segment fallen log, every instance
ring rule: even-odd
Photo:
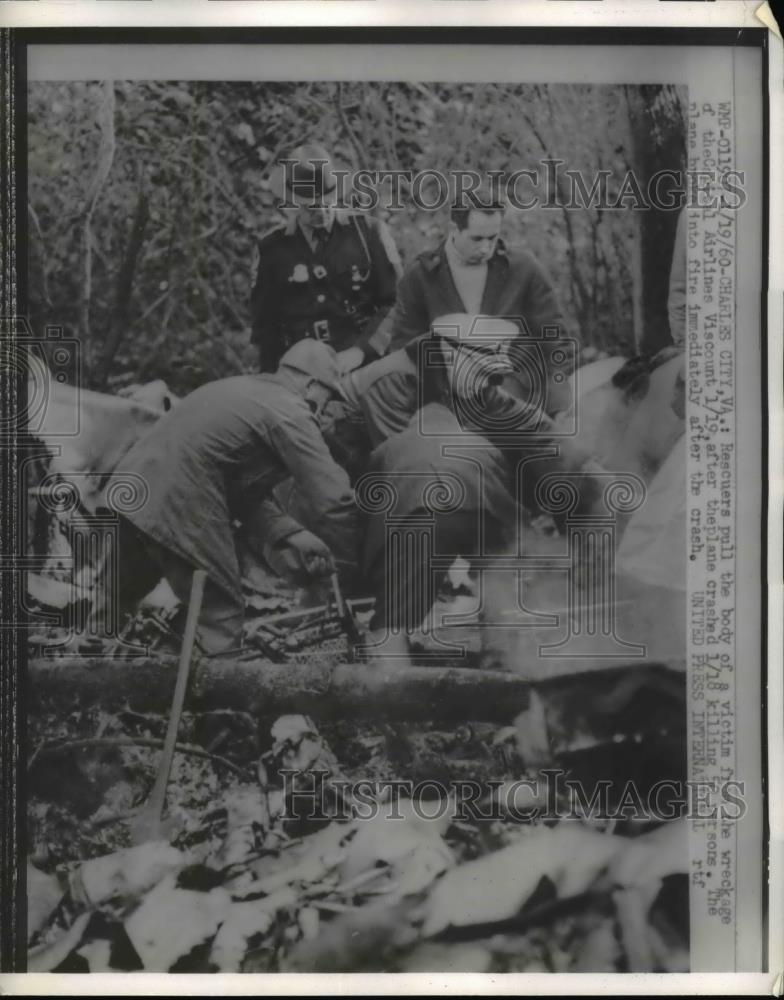
[[[338,720],[347,718],[456,721],[466,720],[507,722],[528,705],[530,682],[509,672],[445,666],[402,666],[385,672],[371,664],[334,662],[326,658],[318,662],[276,664],[264,660],[206,659],[195,666],[185,710],[236,709],[262,717],[299,712],[320,719]],[[106,709],[125,707],[135,711],[166,711],[171,699],[176,673],[176,658],[111,659],[94,657],[34,658],[28,662],[28,711],[52,712],[61,716],[96,705]]]

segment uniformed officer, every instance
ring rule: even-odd
[[[274,371],[282,354],[295,342],[309,336],[327,343],[338,352],[341,371],[349,371],[383,354],[384,346],[373,342],[376,329],[394,302],[397,282],[402,272],[398,251],[384,222],[340,206],[337,179],[326,150],[316,144],[298,147],[283,161],[286,201],[283,206],[291,213],[287,223],[269,233],[260,240],[258,270],[251,301],[253,342],[258,346],[261,372]]]

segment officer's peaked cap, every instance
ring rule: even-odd
[[[294,344],[282,357],[279,364],[280,368],[287,368],[310,376],[317,381],[331,389],[338,396],[345,399],[345,395],[341,382],[341,376],[336,353],[331,347],[320,341],[310,338],[305,338]]]
[[[284,171],[284,184],[291,193],[305,197],[317,197],[335,190],[337,181],[333,171],[332,159],[329,153],[323,146],[316,144],[306,144],[298,147],[286,155],[281,161]]]

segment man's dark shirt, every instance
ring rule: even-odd
[[[396,285],[401,273],[399,256],[385,223],[357,212],[337,210],[330,230],[325,232],[323,244],[313,249],[295,219],[265,236],[259,243],[259,264],[251,301],[253,342],[259,347],[261,371],[274,371],[282,355],[294,343],[306,337],[323,340],[339,351],[358,345],[369,359],[383,352],[374,350],[370,340],[395,299]]]
[[[494,253],[488,262],[487,275],[480,311],[482,315],[524,320],[528,333],[535,338],[542,338],[548,330],[560,329],[559,336],[566,336],[566,324],[550,280],[545,271],[532,254],[523,250],[509,249],[499,240]],[[432,322],[441,316],[467,312],[456,287],[442,243],[436,250],[420,254],[406,271],[399,284],[395,306],[381,326],[374,340],[383,343],[384,350],[390,353],[428,331]]]

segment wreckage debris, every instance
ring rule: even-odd
[[[452,798],[436,817],[416,799],[377,797],[370,815],[350,812],[294,839],[286,834],[287,792],[282,775],[293,768],[305,775],[318,773],[346,783],[349,774],[310,717],[291,715],[278,718],[270,728],[258,782],[237,781],[171,841],[153,841],[42,871],[28,867],[30,971],[320,971],[459,969],[480,971],[673,970],[688,968],[688,942],[677,936],[677,919],[662,910],[662,886],[674,877],[684,877],[688,866],[684,821],[671,822],[634,837],[564,819],[554,824],[506,821],[479,831],[477,822],[461,816]]]

